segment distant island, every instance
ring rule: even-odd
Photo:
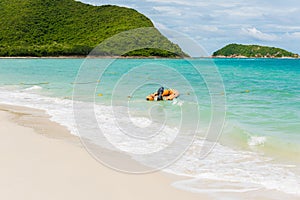
[[[152,31],[148,31],[143,37],[137,35],[135,40],[119,41],[115,44],[106,46],[108,48],[101,51],[101,56],[141,56],[146,57],[150,56],[165,57],[187,56],[178,45],[172,43],[156,29],[150,19],[134,10],[129,8],[108,5],[104,6],[96,6],[85,4],[81,2],[73,0],[19,0],[15,1],[7,0],[0,0],[0,56],[4,57],[25,56],[41,57],[46,56],[85,56],[100,43],[117,34],[126,31],[144,27],[153,27]],[[130,52],[120,55],[121,45],[134,46],[137,40],[141,44],[145,44],[149,41],[156,44],[160,48],[152,48],[136,49]]]
[[[216,57],[237,58],[299,58],[299,55],[291,52],[289,52],[283,49],[272,47],[256,45],[250,45],[234,44],[230,44],[213,53],[212,57]]]

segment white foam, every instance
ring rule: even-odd
[[[124,133],[124,131],[120,125],[116,124],[115,117],[112,109],[110,106],[96,105],[95,110],[96,118],[99,124],[91,124],[89,118],[82,119],[85,125],[90,129],[97,131],[99,127],[108,141],[121,151],[123,151],[134,154],[148,154],[160,151],[169,145],[175,138],[178,132],[178,129],[169,127],[164,124],[158,124],[147,118],[139,117],[131,117],[130,120],[134,122],[139,124],[139,127],[144,128],[151,124],[155,127],[161,127],[158,135],[153,135],[145,140],[136,139],[130,136],[130,133]],[[78,133],[73,114],[73,105],[72,100],[47,97],[35,94],[18,91],[9,91],[4,89],[0,89],[0,103],[22,106],[26,106],[32,108],[44,110],[51,116],[51,120],[56,122],[68,128],[72,134],[94,140],[97,144],[101,145],[101,141],[97,143],[99,141],[97,135],[86,133]],[[87,103],[82,102],[80,106],[83,110],[87,108]],[[126,118],[117,117],[121,119],[120,123],[127,124]],[[136,129],[136,126],[132,127]]]
[[[144,117],[132,117],[130,118],[134,125],[136,125],[136,126],[141,128],[145,128],[151,125],[152,121],[151,119]]]
[[[28,93],[26,91],[22,90],[11,91],[3,89],[0,89],[0,103],[11,105],[21,106],[25,106],[31,108],[44,110],[51,116],[50,120],[54,121],[68,128],[72,134],[77,135],[74,120],[72,116],[72,101],[70,100],[55,98],[47,97],[36,94]],[[69,115],[71,117],[65,117]]]
[[[174,99],[172,103],[172,105],[176,105],[181,107],[182,105],[183,107],[184,101],[176,99]]]
[[[178,129],[169,127],[164,124],[160,124],[152,121],[148,118],[134,117],[127,118],[126,111],[122,112],[123,108],[118,108],[118,116],[116,117],[111,108],[106,106],[102,106],[96,105],[96,117],[100,128],[108,141],[116,148],[121,151],[126,152],[132,154],[141,155],[154,153],[159,151],[167,147],[176,137],[178,133]],[[150,127],[158,127],[157,131]],[[139,123],[138,127],[135,123]],[[137,129],[140,127],[142,129]]]
[[[251,146],[264,146],[265,142],[266,142],[267,138],[263,136],[251,136],[248,142],[248,145]]]
[[[292,172],[293,166],[278,165],[271,163],[270,159],[253,152],[239,151],[234,150],[216,143],[212,152],[206,157],[202,159],[202,151],[205,145],[211,145],[210,143],[197,139],[181,159],[164,170],[171,173],[188,176],[195,179],[202,179],[228,181],[234,181],[239,183],[254,184],[270,189],[275,189],[286,193],[300,195],[300,176]],[[178,130],[170,127],[164,126],[160,134],[154,136],[150,139],[143,142],[140,140],[135,140],[130,137],[124,137],[124,132],[120,131],[113,116],[112,110],[108,106],[96,105],[96,111],[97,119],[101,124],[101,128],[107,138],[115,147],[127,152],[132,152],[136,154],[145,154],[158,151],[164,148],[173,141],[176,136]],[[78,135],[73,114],[72,100],[47,97],[35,94],[31,94],[24,91],[11,91],[0,88],[0,103],[22,106],[44,110],[50,115],[52,120],[68,128],[72,134]],[[262,145],[266,140],[266,138],[260,137],[254,137],[248,142],[252,145]],[[141,123],[150,124],[151,119],[137,118],[132,120]],[[191,187],[188,182],[177,182],[176,186],[184,188]],[[89,119],[84,119],[86,122],[86,126],[96,126],[89,124]],[[123,123],[123,117],[119,123]],[[229,187],[227,191],[233,191]],[[245,191],[252,188],[244,188]],[[82,103],[83,108],[85,103]]]
[[[43,88],[40,86],[34,85],[34,86],[24,89],[24,91],[29,91],[36,90],[40,90]]]
[[[180,174],[186,176],[192,177],[194,181],[201,179],[206,180],[213,180],[242,183],[247,184],[253,184],[262,186],[265,188],[278,190],[285,193],[300,195],[300,177],[291,171],[291,165],[279,165],[272,163],[270,159],[253,152],[243,151],[237,151],[221,145],[217,143],[212,152],[205,158],[201,159],[201,152],[205,145],[211,145],[207,142],[197,140],[186,153],[183,157],[167,169],[165,170],[170,173]],[[180,181],[176,183],[177,187],[186,188],[190,188],[191,186],[189,182]]]

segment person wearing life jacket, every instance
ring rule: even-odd
[[[160,87],[157,92],[157,101],[159,101],[163,100],[164,87]]]
[[[147,102],[148,101],[152,101],[157,100],[157,101],[168,100],[173,100],[173,99],[178,97],[179,96],[179,92],[177,90],[171,89],[166,89],[165,91],[164,87],[160,87],[157,92],[151,94],[146,97]]]

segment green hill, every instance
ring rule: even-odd
[[[267,58],[271,58],[290,57],[297,58],[300,56],[297,54],[295,54],[287,51],[283,49],[272,47],[263,46],[255,45],[250,45],[234,44],[230,44],[213,53],[214,58],[215,57],[255,57],[262,58],[266,57]]]
[[[0,0],[0,56],[60,56],[87,55],[93,48],[106,39],[111,37],[116,34],[126,31],[142,27],[153,27],[152,22],[145,16],[132,9],[114,6],[95,6],[89,5],[73,0]],[[131,56],[159,56],[170,57],[178,55],[185,55],[182,51],[179,46],[172,43],[158,32],[154,27],[147,39],[151,38],[151,42],[162,44],[161,48],[146,49],[133,51],[125,54]],[[118,55],[118,46],[114,46],[107,50],[103,55]],[[136,41],[129,39],[126,44],[119,45],[127,45]],[[169,51],[158,49],[168,49]],[[141,37],[140,40],[146,40]]]

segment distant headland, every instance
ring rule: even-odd
[[[212,57],[219,58],[299,58],[299,55],[279,48],[273,47],[264,46],[256,45],[250,45],[234,44],[230,44],[213,53]]]
[[[141,28],[148,27],[153,29],[143,34],[130,34],[129,38],[120,37],[120,41],[115,40],[114,44],[109,44],[101,49],[100,56],[149,57],[174,57],[187,56],[178,45],[171,42],[156,29],[150,19],[133,9],[109,5],[103,6],[96,6],[85,4],[81,2],[73,0],[24,0],[20,1],[0,0],[0,57],[50,57],[73,56],[86,56],[100,43],[120,33]],[[134,49],[128,53],[120,52],[120,49],[131,49],[127,47],[136,47],[137,43],[146,46],[147,42],[151,42],[160,48],[148,48]]]

